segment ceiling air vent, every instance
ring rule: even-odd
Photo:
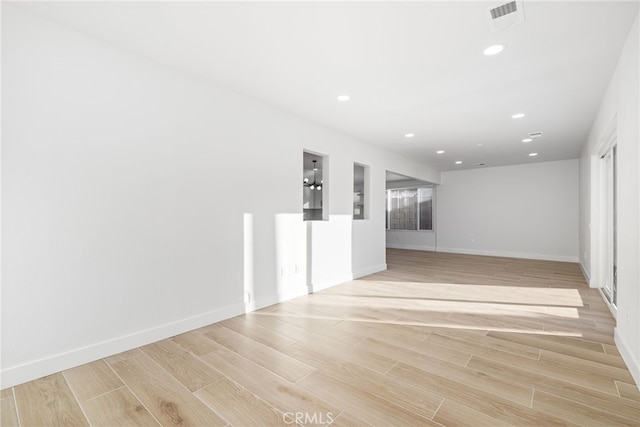
[[[474,163],[471,165],[476,166],[484,166],[487,164],[483,162],[478,162],[480,163]]]
[[[522,23],[524,20],[524,16],[522,4],[521,0],[517,0],[502,4],[492,8],[485,9],[485,13],[491,29],[494,32],[502,30],[512,25]]]
[[[508,14],[512,13],[517,11],[516,1],[512,1],[512,2],[504,4],[504,5],[491,9],[490,10],[491,15],[492,19],[496,19]]]
[[[528,134],[529,136],[529,137],[533,138],[540,137],[542,136],[542,132],[532,132]]]

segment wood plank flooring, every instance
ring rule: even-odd
[[[277,426],[298,425],[371,426],[640,426],[640,393],[612,341],[615,322],[597,291],[587,287],[577,264],[388,249],[388,270],[323,291],[260,310],[2,391],[0,426]]]

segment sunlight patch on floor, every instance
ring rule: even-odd
[[[343,320],[424,327],[536,334],[579,337],[580,333],[574,332],[573,322],[579,322],[583,326],[590,323],[596,324],[594,320],[581,318],[579,310],[585,306],[579,290],[566,288],[553,288],[546,286],[504,286],[467,283],[463,284],[411,282],[361,281],[355,280],[331,289],[286,302],[281,304],[276,312],[269,313],[269,309],[256,313],[263,315],[280,315],[319,319]]]
[[[518,328],[506,326],[502,327],[498,326],[489,326],[480,322],[474,324],[449,321],[413,321],[400,319],[388,320],[381,320],[367,319],[350,316],[345,317],[326,315],[307,315],[297,314],[290,312],[277,312],[259,311],[251,314],[262,316],[272,316],[280,318],[287,317],[302,319],[327,320],[336,321],[344,321],[368,323],[433,328],[439,328],[459,330],[480,331],[494,331],[514,333],[524,333],[529,335],[552,336],[575,337],[582,337],[581,333],[562,330],[549,330]]]
[[[410,282],[395,282],[375,281],[375,286],[371,286],[371,281],[351,281],[347,286],[332,290],[326,294],[336,294],[366,296],[389,297],[416,299],[423,298],[483,302],[534,304],[549,306],[567,306],[580,307],[584,305],[581,295],[577,289],[524,286],[520,283],[516,283],[512,286],[484,285],[471,283],[465,284]]]
[[[392,297],[353,297],[333,295],[321,296],[316,296],[311,304],[316,306],[320,311],[325,307],[332,307],[339,306],[348,308],[367,307],[375,309],[387,309],[413,311],[423,313],[427,312],[448,314],[453,313],[473,314],[497,316],[518,316],[532,319],[553,317],[570,318],[576,319],[580,317],[576,307],[552,307],[541,305],[535,305],[511,303],[500,303],[476,301],[450,300],[439,299],[433,300],[425,299],[413,300],[399,299]]]

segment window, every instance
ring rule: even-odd
[[[386,222],[388,230],[416,230],[429,231],[433,230],[433,187],[418,187],[416,188],[393,189],[387,190],[387,215]]]

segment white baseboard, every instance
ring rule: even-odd
[[[610,303],[601,287],[600,286],[597,290],[606,306],[609,308],[611,314],[612,314],[613,318],[617,320],[617,307],[616,307]]]
[[[593,285],[591,282],[590,274],[589,273],[582,262],[580,262],[579,265],[582,273],[590,287],[596,287],[594,283]]]
[[[640,356],[637,352],[633,351],[625,340],[619,333],[617,326],[614,330],[614,338],[616,346],[627,366],[637,386],[640,391],[640,360],[637,360]]]
[[[301,285],[298,289],[290,290],[287,292],[278,293],[277,297],[277,301],[278,303],[286,301],[306,295],[310,293],[307,285]]]
[[[404,244],[400,244],[391,242],[386,244],[386,248],[399,249],[415,250],[426,251],[434,251],[436,250],[435,246],[410,245]]]
[[[101,342],[16,366],[5,368],[0,373],[1,383],[0,388],[4,389],[94,361],[125,351],[129,350],[174,336],[245,313],[243,304],[237,304],[174,322],[162,325],[128,335]]]
[[[301,296],[307,295],[309,292],[307,285],[291,290],[274,295],[247,303],[245,303],[245,312],[251,312],[283,302],[288,301]]]
[[[245,303],[245,312],[247,313],[271,306],[283,301],[275,296],[266,298],[252,301]]]
[[[309,289],[309,293],[312,293],[327,289],[340,284],[348,282],[353,280],[353,275],[352,274],[330,279],[326,279],[318,281],[312,284],[308,285]]]
[[[528,259],[552,261],[569,262],[578,263],[580,259],[576,256],[563,256],[539,254],[524,253],[504,251],[478,250],[470,249],[449,248],[443,247],[439,247],[435,250],[439,252],[475,255],[489,256],[513,258]]]
[[[302,296],[314,292],[329,288],[358,278],[367,276],[387,269],[387,263],[364,268],[353,272],[352,276],[345,276],[339,279],[323,281],[313,285],[309,285],[303,289],[299,289],[293,292],[281,293],[276,296],[266,298],[256,301],[252,301],[245,304],[245,312],[251,312]]]
[[[353,279],[355,279],[367,276],[381,271],[385,271],[387,268],[387,264],[385,263],[381,264],[364,268],[354,271],[353,272]]]

